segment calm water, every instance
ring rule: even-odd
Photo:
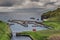
[[[28,37],[22,36],[18,37],[14,37],[10,40],[32,40]]]

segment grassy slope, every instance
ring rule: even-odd
[[[53,28],[53,30],[60,30],[60,21],[47,21],[45,22],[44,23],[44,24]]]
[[[53,11],[49,12],[48,12],[44,14],[45,16],[50,15],[48,19],[46,19],[48,20],[44,22],[44,24],[50,26],[54,28],[52,29],[59,30],[60,30],[60,8],[57,9]]]
[[[11,37],[10,33],[11,33],[9,28],[7,24],[3,22],[0,22],[0,40],[10,40],[10,35]]]
[[[22,35],[29,35],[35,40],[47,40],[50,35],[59,34],[60,34],[60,31],[56,30],[41,30],[43,31],[31,32],[24,32],[19,34]]]
[[[49,11],[45,13],[41,16],[46,17],[48,18],[48,21],[60,21],[60,8],[57,9],[53,11]]]

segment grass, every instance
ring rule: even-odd
[[[52,35],[56,34],[60,34],[60,31],[56,30],[42,30],[42,31],[30,32],[24,32],[19,34],[22,35],[29,35],[35,40],[48,40],[49,36]]]
[[[4,22],[0,21],[0,40],[10,40],[10,39],[11,33],[10,35],[11,32],[8,25]]]
[[[47,21],[45,22],[44,23],[44,24],[53,28],[53,30],[60,30],[60,21]]]
[[[48,18],[47,21],[60,21],[60,17],[59,19],[60,16],[56,16],[54,17]]]

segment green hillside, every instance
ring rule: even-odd
[[[53,11],[49,11],[43,14],[42,17],[43,19],[47,19],[49,21],[60,21],[60,8],[57,9]]]
[[[49,11],[43,14],[42,16],[47,18],[45,19],[48,20],[43,22],[44,24],[49,26],[56,30],[60,30],[60,8],[57,9],[53,11]],[[43,17],[43,19],[44,19],[44,18]]]
[[[0,40],[10,40],[11,34],[9,33],[11,33],[10,29],[7,24],[7,23],[0,21]]]

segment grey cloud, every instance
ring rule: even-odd
[[[11,6],[15,3],[10,0],[0,0],[0,6]]]
[[[32,2],[36,1],[34,2],[39,2],[39,0],[31,0]]]
[[[13,3],[7,2],[3,2],[5,3],[0,4],[0,6],[13,6]]]
[[[53,6],[58,5],[56,6],[60,5],[60,0],[0,0],[0,6],[20,6],[26,8],[24,7],[29,7],[27,8],[32,7],[45,7],[49,5]],[[29,3],[28,4],[28,2],[29,2]],[[34,2],[36,3],[33,3]]]

